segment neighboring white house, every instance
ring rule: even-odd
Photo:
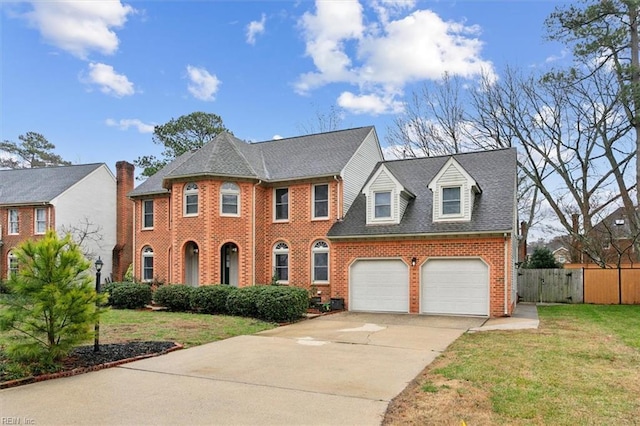
[[[0,170],[0,279],[4,279],[11,268],[16,267],[12,254],[12,249],[26,239],[39,237],[49,229],[55,229],[61,234],[69,232],[73,234],[76,240],[81,240],[81,247],[92,264],[99,256],[104,263],[102,274],[103,279],[112,277],[113,251],[117,243],[117,184],[115,176],[104,163],[54,167],[7,170]]]

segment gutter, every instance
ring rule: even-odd
[[[494,230],[492,231],[455,232],[433,233],[411,233],[395,234],[385,233],[387,234],[357,235],[335,236],[328,235],[327,238],[331,240],[364,239],[385,239],[404,238],[427,237],[449,237],[456,236],[493,235],[498,236],[505,235],[511,232],[510,230]]]
[[[252,246],[252,259],[253,257],[252,266],[252,285],[256,285],[256,224],[256,190],[257,186],[261,184],[263,180],[258,180],[253,186],[253,192],[252,197],[253,195],[252,208]]]

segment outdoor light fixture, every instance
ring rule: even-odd
[[[96,288],[96,310],[100,309],[99,308],[99,296],[101,289],[100,290],[101,272],[102,268],[104,264],[99,256],[95,263],[96,275],[96,285],[95,290]],[[94,352],[99,352],[99,316],[95,325]]]
[[[414,256],[411,260],[411,264],[412,266],[416,266],[417,260],[416,256],[415,258]]]

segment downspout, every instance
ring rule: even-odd
[[[340,188],[341,184],[339,179],[337,175],[334,175],[334,179],[336,182],[337,193],[336,198],[336,220],[340,220],[342,216],[341,213],[341,195]]]
[[[508,280],[508,253],[509,247],[507,235],[505,232],[504,237],[504,315],[507,316],[508,314],[508,288],[507,284]]]
[[[136,275],[137,267],[136,263],[138,250],[137,249],[136,237],[137,235],[136,231],[137,227],[136,228],[137,208],[137,204],[134,200],[133,217],[132,221],[133,225],[132,239],[133,239],[132,243],[133,247],[132,260],[132,274],[134,278]],[[171,279],[169,276],[169,280]],[[125,273],[126,275],[126,270]]]
[[[253,257],[252,266],[252,285],[256,285],[256,280],[255,276],[256,272],[256,190],[257,186],[261,184],[263,180],[258,180],[258,182],[254,184],[252,198],[253,196],[252,211],[253,216],[252,221],[252,259]]]

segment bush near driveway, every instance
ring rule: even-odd
[[[297,320],[306,312],[309,301],[308,290],[296,287],[274,286],[266,286],[257,294],[256,301],[256,305],[258,312],[258,318],[268,321],[279,322],[288,322]]]
[[[267,286],[255,285],[257,286],[243,287],[237,289],[239,290],[228,295],[227,302],[227,309],[230,315],[233,315],[258,318],[257,297]]]

